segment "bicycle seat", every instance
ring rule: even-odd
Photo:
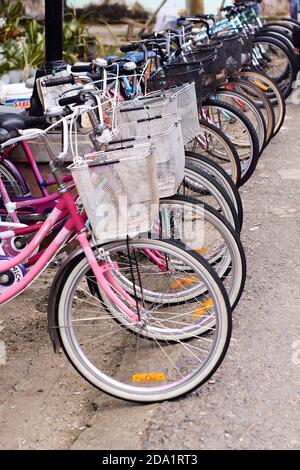
[[[25,118],[22,116],[18,114],[14,113],[9,113],[1,114],[0,112],[0,144],[1,144],[13,137],[14,137],[18,136],[17,129],[23,129],[26,127],[25,122]],[[16,131],[17,132],[9,133],[12,131]]]
[[[27,126],[25,126],[25,121],[24,117],[18,114],[14,113],[9,113],[1,114],[0,112],[0,128],[5,129],[3,130],[10,131],[16,129],[23,129]]]
[[[1,144],[10,139],[10,134],[6,129],[0,128],[0,144]]]

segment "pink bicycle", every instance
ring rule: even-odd
[[[153,155],[151,146],[123,151],[95,152],[86,158],[78,159],[70,169],[90,222],[86,223],[86,216],[81,213],[81,205],[62,175],[62,159],[54,154],[49,143],[46,130],[33,129],[19,132],[18,138],[8,134],[2,148],[29,138],[41,137],[48,151],[51,162],[49,166],[57,185],[58,193],[51,197],[54,207],[28,245],[17,256],[0,258],[1,305],[6,303],[28,287],[42,272],[65,244],[74,239],[80,246],[68,258],[58,271],[51,288],[48,316],[50,336],[56,351],[62,347],[68,359],[84,378],[101,390],[122,399],[144,402],[152,402],[170,399],[186,394],[209,379],[222,362],[229,344],[231,333],[231,313],[227,294],[218,276],[202,257],[187,250],[180,243],[148,238],[138,238],[133,234],[143,232],[151,227],[152,219],[145,217],[145,210],[155,203],[157,193]],[[34,263],[24,265],[34,254],[49,232],[59,222],[62,227],[43,253],[39,253]],[[136,211],[130,218],[116,203],[121,193]],[[20,230],[30,230],[11,223],[1,234],[2,240],[9,239]],[[111,219],[112,210],[107,210],[108,200],[117,213],[119,230],[112,228]],[[70,124],[72,115],[64,119]],[[120,233],[132,235],[121,238]],[[81,108],[76,107],[76,117]],[[145,190],[145,180],[150,186]],[[88,107],[82,106],[82,112]]]

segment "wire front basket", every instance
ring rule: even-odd
[[[176,86],[166,90],[153,92],[143,97],[127,102],[122,102],[116,113],[116,120],[117,124],[123,124],[142,119],[159,115],[164,116],[174,114],[178,114],[181,119],[181,126],[184,146],[198,136],[200,132],[198,110],[195,88],[195,83],[191,84],[185,84],[180,86]]]
[[[140,147],[114,150],[107,152],[96,152],[88,155],[74,163],[69,167],[81,200],[92,228],[95,238],[100,241],[122,239],[128,235],[133,236],[150,230],[157,215],[158,205],[158,192],[156,176],[156,167],[155,156],[150,145]]]
[[[222,41],[226,59],[226,72],[228,76],[232,75],[240,70],[242,65],[242,50],[243,44],[242,37],[240,33],[227,33],[218,35],[218,40]]]
[[[203,70],[202,77],[203,97],[206,98],[212,94],[218,86],[224,83],[226,79],[226,60],[222,46],[219,42],[217,44],[211,45],[202,45],[195,48],[190,52],[186,52],[183,60],[196,63],[201,64]]]
[[[163,116],[168,115],[177,114],[178,110],[177,102],[175,97],[168,96],[165,92],[161,92],[157,91],[153,96],[145,96],[129,101],[121,102],[115,114],[115,121],[117,126],[123,124],[125,124],[147,118],[152,118],[159,115]]]
[[[180,121],[177,114],[161,117],[156,117],[148,119],[139,120],[139,121],[121,125],[118,129],[119,137],[109,144],[115,148],[122,148],[133,144],[146,144],[150,142],[154,145],[153,153],[155,153],[156,161],[157,178],[159,197],[166,197],[173,196],[176,192],[184,177],[185,158],[185,154]]]
[[[157,71],[151,75],[147,82],[147,91],[149,92],[157,90],[166,90],[174,86],[181,86],[187,83],[194,83],[195,87],[198,106],[201,106],[203,97],[202,88],[202,67],[200,63],[190,62],[178,57],[174,63],[164,65],[162,70]]]

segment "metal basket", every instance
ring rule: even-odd
[[[152,92],[144,97],[127,102],[122,102],[116,114],[116,120],[117,124],[122,124],[127,123],[148,117],[153,117],[159,115],[164,116],[177,113],[181,118],[181,123],[183,140],[184,146],[198,136],[200,132],[198,109],[195,88],[195,83],[172,87],[168,90]]]
[[[240,70],[242,65],[242,48],[243,44],[242,37],[240,33],[227,33],[218,35],[218,39],[223,43],[226,59],[226,72],[228,76],[232,75]]]
[[[158,71],[151,75],[147,82],[147,91],[166,90],[174,86],[180,86],[189,83],[194,83],[196,92],[197,102],[199,106],[201,106],[203,97],[202,94],[202,65],[198,62],[189,62],[179,57],[174,63],[164,65],[162,70]]]
[[[73,163],[69,168],[96,239],[101,241],[121,239],[128,235],[133,236],[150,230],[157,215],[158,205],[158,193],[156,175],[156,167],[155,156],[150,145],[142,147],[114,150],[107,152],[98,152],[86,155],[85,158]]]
[[[182,119],[182,129],[183,141],[184,145],[190,142],[199,135],[200,131],[199,118],[197,100],[195,86],[194,82],[191,84],[185,84],[181,86],[174,87],[166,91],[167,95],[170,95],[176,97],[177,103],[177,107],[178,113]]]
[[[177,114],[158,118],[144,119],[119,126],[118,130],[119,134],[118,138],[109,143],[114,148],[122,148],[127,147],[131,144],[146,144],[150,141],[154,146],[153,152],[155,153],[156,161],[157,178],[159,197],[166,197],[173,196],[176,192],[184,177],[185,158],[185,154],[180,120]]]
[[[219,41],[212,45],[204,45],[198,46],[190,52],[186,52],[183,60],[190,62],[200,63],[203,70],[202,78],[203,96],[204,99],[211,95],[219,85],[223,84],[226,79],[226,59],[222,45]]]
[[[117,126],[119,125],[137,121],[141,119],[154,117],[159,115],[163,116],[178,113],[177,101],[174,97],[165,95],[165,93],[157,92],[152,96],[148,96],[140,97],[131,101],[127,101],[121,102],[115,114],[115,121]]]

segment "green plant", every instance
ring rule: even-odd
[[[0,42],[7,40],[20,38],[23,34],[22,25],[21,27],[20,21],[23,9],[22,4],[19,0],[12,2],[5,0],[0,3],[0,17],[5,17],[5,22],[0,28]]]
[[[85,61],[91,59],[90,54],[90,48],[91,44],[95,45],[97,51],[102,52],[102,47],[99,41],[96,36],[91,34],[87,31],[85,23],[85,19],[83,16],[79,18],[73,13],[69,13],[68,16],[69,20],[64,23],[64,30],[63,28],[64,38],[63,48],[64,54],[64,60],[68,62],[73,62],[79,59],[79,58]]]
[[[0,75],[11,70],[22,70],[24,80],[28,78],[32,69],[40,67],[44,61],[45,53],[43,27],[35,20],[27,19],[23,23],[23,36],[21,40],[10,39],[4,40],[1,47],[2,49],[2,54],[4,59],[0,65]]]
[[[44,25],[34,19],[26,17],[22,14],[23,11],[21,2],[18,0],[11,2],[4,0],[0,5],[0,16],[5,17],[5,22],[0,29],[1,52],[0,67],[0,75],[13,70],[22,70],[24,79],[28,78],[32,69],[41,67],[45,60],[45,48]],[[103,53],[103,49],[98,39],[87,31],[84,16],[79,18],[73,13],[69,13],[64,24],[64,41],[63,46],[64,56],[64,60],[71,63],[77,61],[78,59],[87,61],[92,59],[99,53]]]

